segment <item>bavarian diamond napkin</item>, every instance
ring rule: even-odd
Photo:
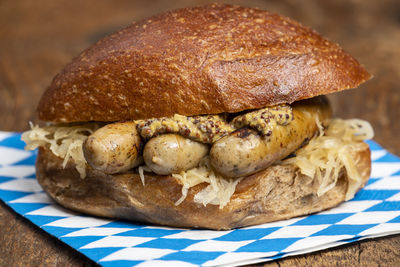
[[[371,177],[366,187],[359,192],[354,199],[330,210],[307,216],[234,230],[220,231],[181,229],[131,223],[122,221],[97,218],[86,216],[64,209],[53,202],[42,190],[36,181],[34,164],[37,152],[23,151],[24,144],[20,139],[20,134],[14,133],[0,132],[0,198],[14,210],[44,230],[103,266],[147,266],[151,265],[176,266],[191,266],[240,265],[272,260],[291,255],[301,254],[349,243],[362,239],[400,233],[400,159],[390,154],[376,143],[369,141],[373,161]]]

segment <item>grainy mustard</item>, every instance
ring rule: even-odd
[[[279,105],[277,106],[264,108],[238,116],[233,119],[232,124],[238,129],[247,126],[256,130],[262,135],[266,136],[270,136],[274,127],[278,125],[287,125],[294,119],[292,108],[288,105]]]
[[[137,128],[141,136],[145,139],[149,139],[154,136],[164,133],[177,133],[190,139],[204,143],[213,143],[222,137],[227,135],[235,130],[221,115],[209,115],[188,117],[177,114],[170,118],[160,118],[138,121]]]
[[[240,128],[247,127],[253,128],[258,131],[261,135],[270,136],[273,128],[277,125],[288,125],[293,119],[293,115],[292,108],[288,105],[279,105],[277,106],[264,108],[235,117],[230,123],[223,115],[209,115],[188,117],[176,114],[172,117],[155,118],[146,120],[141,120],[137,122],[137,128],[141,136],[147,140],[157,135],[165,133],[176,133],[199,142],[212,144],[221,138]]]

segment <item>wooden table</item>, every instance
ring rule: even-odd
[[[169,9],[206,3],[210,1],[133,1],[129,0],[114,2],[102,0],[76,1],[78,0],[60,1],[47,0],[35,1],[24,0],[14,1],[9,0],[0,2],[0,130],[11,131],[22,131],[28,129],[28,120],[36,120],[34,113],[36,104],[40,96],[55,74],[75,55],[105,35],[128,24],[132,21]],[[345,118],[356,117],[369,120],[375,128],[376,140],[391,152],[400,155],[400,143],[398,137],[400,130],[400,2],[396,0],[372,1],[352,0],[328,1],[302,1],[298,0],[274,1],[263,1],[230,1],[239,4],[258,7],[283,14],[314,28],[326,37],[339,43],[359,60],[374,75],[374,79],[357,89],[330,96],[336,115]],[[94,263],[36,227],[1,203],[0,212],[0,266],[77,265],[93,265]],[[390,266],[400,265],[400,235],[354,243],[342,247],[276,261],[265,265],[291,266],[298,265],[349,266],[354,265],[377,266],[381,265]]]

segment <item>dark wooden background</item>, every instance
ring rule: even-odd
[[[43,0],[38,1],[24,0],[1,0],[0,8],[0,130],[11,131],[22,131],[27,129],[29,120],[36,121],[35,108],[41,94],[54,76],[72,57],[105,35],[134,21],[165,10],[211,2],[206,0],[188,1],[121,1],[91,0],[83,1],[73,0],[65,1]],[[391,152],[400,155],[400,107],[400,1],[396,0],[366,1],[362,0],[314,1],[291,0],[249,1],[229,1],[233,3],[258,7],[283,14],[314,28],[327,38],[339,43],[359,60],[374,75],[374,79],[363,85],[358,89],[340,93],[330,96],[336,115],[345,118],[356,117],[369,120],[375,128],[376,140]],[[28,266],[51,265],[57,266],[80,265],[94,265],[92,262],[14,213],[1,202],[0,209],[0,266]],[[303,266],[307,265],[340,266],[362,265],[367,266],[400,266],[400,235],[397,235],[358,243],[314,253],[285,259],[266,264],[266,266]]]

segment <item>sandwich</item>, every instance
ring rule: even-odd
[[[258,9],[218,4],[179,9],[144,19],[106,37],[78,55],[57,74],[41,98],[37,110],[41,125],[33,125],[22,137],[29,149],[39,148],[36,164],[37,180],[50,197],[66,208],[93,215],[175,227],[229,229],[265,223],[313,213],[334,207],[352,197],[368,180],[371,168],[370,151],[364,140],[374,136],[369,122],[357,119],[344,120],[332,118],[332,111],[326,94],[357,87],[372,77],[360,63],[337,45],[312,30],[290,19]]]

